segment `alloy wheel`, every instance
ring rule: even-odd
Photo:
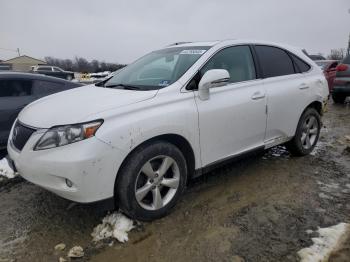
[[[305,119],[305,120],[302,127],[301,142],[302,145],[304,149],[308,149],[307,150],[314,146],[314,143],[315,145],[319,130],[319,125],[317,120],[315,116],[311,115]]]
[[[146,162],[140,170],[136,179],[135,188],[135,196],[137,201],[139,205],[145,209],[150,210],[156,210],[160,209],[168,204],[174,197],[178,189],[180,181],[180,173],[179,168],[175,160],[168,156],[161,155],[153,158]]]

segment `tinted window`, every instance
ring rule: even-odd
[[[53,70],[53,71],[57,72],[61,72],[62,71],[58,68],[54,67]]]
[[[256,46],[255,48],[258,56],[264,77],[273,77],[294,74],[294,68],[293,63],[287,52],[279,48],[267,46]]]
[[[63,83],[54,82],[39,80],[34,80],[33,83],[33,87],[32,91],[33,95],[47,95],[55,93],[61,91],[63,91],[65,86]]]
[[[230,82],[232,83],[246,81],[256,79],[256,75],[254,63],[250,49],[248,46],[236,46],[223,49],[213,56],[208,62],[200,71],[202,77],[206,71],[213,69],[225,69],[229,72],[230,76]]]
[[[31,80],[0,80],[0,97],[17,97],[30,96],[31,94],[32,83]]]
[[[308,64],[298,57],[296,55],[290,54],[292,57],[296,68],[296,72],[303,73],[309,71],[311,67],[310,66],[309,64]],[[321,68],[324,69],[328,64],[327,62],[326,65]]]

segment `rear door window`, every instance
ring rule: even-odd
[[[65,90],[65,84],[63,83],[55,82],[40,80],[34,80],[33,83],[33,92],[32,90],[33,95],[39,96],[43,96],[48,95],[61,91]]]
[[[293,74],[295,73],[294,68],[293,62],[287,52],[279,48],[270,46],[257,45],[255,48],[262,70],[263,74],[265,78],[281,76]]]
[[[32,93],[32,81],[30,80],[19,79],[15,80],[11,80],[3,79],[5,80],[0,80],[0,97],[23,97],[30,96]]]
[[[50,67],[38,67],[37,71],[52,71],[52,68]]]

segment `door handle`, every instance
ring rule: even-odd
[[[309,87],[307,84],[303,83],[299,86],[300,91],[301,90],[310,88]]]
[[[260,93],[262,92],[258,91],[254,93],[251,97],[252,100],[256,100],[260,99],[265,98],[265,93]]]

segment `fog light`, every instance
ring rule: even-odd
[[[67,186],[71,188],[73,185],[72,181],[68,180],[70,179],[65,179],[66,183]]]

